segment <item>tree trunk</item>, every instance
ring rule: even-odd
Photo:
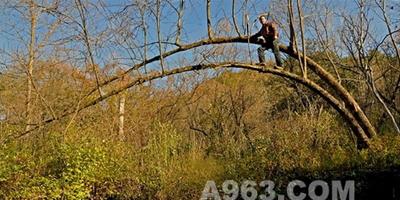
[[[32,100],[33,82],[32,77],[34,64],[35,54],[35,46],[36,28],[37,18],[35,8],[36,7],[34,1],[30,1],[29,4],[30,26],[30,32],[29,53],[29,58],[27,68],[27,87],[26,108],[26,125],[25,129],[26,131],[30,130],[32,122],[32,115],[33,111],[32,104]]]
[[[354,116],[359,122],[365,132],[369,138],[376,136],[376,131],[365,114],[360,107],[354,98],[339,82],[335,80],[335,78],[322,67],[315,62],[311,58],[307,58],[308,67],[312,70],[322,79],[328,84],[329,84],[332,88],[337,94],[344,102],[348,109],[352,112]],[[297,52],[290,51],[290,49],[285,46],[280,46],[280,50],[295,58],[299,57]],[[300,57],[304,57],[301,54]]]
[[[126,96],[125,92],[123,92],[120,94],[119,103],[119,129],[118,136],[121,141],[124,140],[124,126],[125,108],[125,104]]]

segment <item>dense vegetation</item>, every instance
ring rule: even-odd
[[[143,199],[189,199],[198,198],[207,180],[213,180],[218,183],[230,179],[241,181],[246,179],[255,180],[271,179],[283,185],[293,178],[302,176],[315,179],[348,177],[359,178],[353,173],[385,171],[400,166],[400,137],[383,126],[380,137],[373,141],[372,148],[359,151],[350,130],[345,126],[343,120],[322,100],[305,89],[283,79],[247,71],[233,72],[221,71],[213,78],[204,78],[201,82],[188,75],[166,80],[167,87],[160,88],[150,85],[138,87],[127,91],[126,131],[123,137],[118,135],[118,97],[112,98],[80,114],[70,123],[70,118],[42,128],[33,135],[1,145],[0,189],[2,198],[62,198],[73,199],[109,197]],[[75,85],[83,84],[67,66],[44,63],[42,67],[47,74],[43,74],[42,93],[54,99],[49,99],[55,112],[64,110],[76,95]],[[18,78],[1,78],[2,99],[17,109],[23,109],[23,101],[18,100],[19,93],[14,93],[11,86],[20,85],[22,80]],[[23,124],[12,124],[11,120],[1,123],[2,137]]]

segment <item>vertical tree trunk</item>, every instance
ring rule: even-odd
[[[26,108],[26,125],[25,129],[26,131],[30,130],[32,121],[32,115],[33,111],[32,106],[32,98],[33,82],[32,77],[34,64],[35,54],[35,46],[36,28],[37,18],[35,8],[36,10],[35,2],[32,0],[29,3],[30,26],[30,32],[29,53],[29,58],[27,68],[27,87]]]
[[[124,129],[125,105],[126,96],[125,92],[123,92],[120,94],[119,101],[119,129],[118,136],[121,141],[124,140]]]
[[[302,68],[303,66],[303,70],[302,70],[304,78],[307,78],[307,70],[306,53],[306,45],[304,31],[304,26],[303,19],[304,19],[302,10],[301,5],[301,0],[297,0],[297,6],[299,17],[300,29],[301,33],[302,47],[303,59],[302,61],[299,60],[300,64],[303,61]]]
[[[207,17],[207,30],[209,39],[212,40],[213,36],[213,34],[211,22],[211,0],[208,0],[206,1],[207,5],[206,9],[207,13],[206,11]]]
[[[156,15],[157,33],[158,44],[159,48],[160,62],[162,73],[164,73],[164,65],[163,52],[162,48],[163,48],[162,44],[161,27],[161,0],[157,0],[156,11]]]
[[[180,0],[179,10],[178,13],[177,30],[177,34],[175,42],[178,45],[180,45],[181,40],[180,40],[182,29],[183,23],[183,19],[184,3],[185,3],[184,0]]]
[[[288,0],[288,9],[289,19],[290,37],[290,41],[289,46],[290,50],[294,51],[299,52],[299,49],[296,36],[295,26],[294,19],[293,4],[292,0]],[[300,68],[303,75],[304,78],[306,74],[306,73],[304,69],[304,65],[300,56],[300,54],[298,54],[297,60],[298,58]],[[303,35],[302,22],[300,22],[301,33],[302,39],[304,38]],[[301,18],[300,8],[301,7],[297,6],[300,18]],[[297,5],[299,5],[299,0],[297,0]],[[305,62],[304,58],[303,61]],[[303,53],[304,55],[304,50]]]
[[[289,24],[290,34],[289,39],[290,37],[289,46],[290,50],[295,51],[295,49],[297,52],[296,39],[296,38],[294,26],[294,22],[293,5],[292,0],[288,0],[288,12]],[[294,48],[296,47],[296,49]]]

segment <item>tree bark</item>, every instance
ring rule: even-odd
[[[36,7],[35,2],[32,0],[29,3],[30,26],[30,32],[29,53],[29,58],[27,68],[27,88],[26,109],[26,124],[25,131],[29,131],[31,129],[33,109],[32,106],[32,100],[33,82],[32,77],[34,65],[35,53],[35,44],[36,30],[37,20]]]
[[[304,57],[303,55],[303,60],[299,60],[300,64],[301,67],[302,65],[302,69],[303,75],[306,79],[307,77],[307,73],[306,50],[306,45],[304,31],[304,26],[303,19],[304,19],[302,10],[301,5],[301,0],[297,0],[297,8],[299,16],[300,29],[301,35],[302,46],[302,50]]]
[[[121,141],[125,140],[124,139],[124,128],[125,106],[126,96],[125,92],[122,92],[119,97],[119,127],[118,136]]]
[[[209,39],[212,40],[213,36],[211,21],[211,0],[206,0],[207,5],[206,3],[207,8],[206,6],[207,18],[207,30]]]

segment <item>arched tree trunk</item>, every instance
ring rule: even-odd
[[[369,145],[369,139],[363,130],[362,126],[360,126],[359,122],[346,107],[342,105],[342,103],[326,90],[311,80],[286,71],[278,70],[270,68],[263,68],[262,66],[243,63],[221,63],[217,64],[202,64],[182,67],[171,70],[165,71],[162,73],[159,72],[150,74],[146,76],[136,78],[127,84],[123,86],[113,90],[104,95],[93,100],[87,103],[78,109],[78,112],[82,110],[97,104],[102,101],[110,97],[118,94],[134,86],[139,85],[152,80],[159,79],[164,77],[186,72],[214,68],[239,68],[258,71],[260,72],[272,74],[282,77],[286,77],[303,85],[315,92],[327,101],[333,108],[339,112],[350,126],[358,140],[359,148],[368,147]],[[61,118],[69,115],[75,112],[67,112]],[[47,123],[57,120],[55,119],[50,119],[44,122]],[[16,137],[21,137],[29,132],[24,132]]]
[[[336,91],[337,95],[342,99],[347,107],[358,121],[369,138],[376,136],[376,131],[365,114],[361,109],[357,102],[351,94],[328,72],[321,66],[310,58],[306,57],[307,64],[312,71],[316,74]],[[253,38],[249,39],[246,35],[241,37],[222,37],[210,39],[205,39],[185,45],[182,45],[179,47],[170,51],[166,52],[161,56],[156,56],[145,61],[141,63],[136,64],[122,74],[126,74],[143,66],[144,63],[150,63],[158,60],[162,57],[165,58],[174,54],[192,49],[198,47],[206,45],[216,44],[233,43],[246,43],[250,42],[254,44],[257,44]],[[295,59],[304,59],[301,53],[299,57],[299,55],[288,47],[280,44],[280,51],[284,52]],[[102,84],[103,85],[110,83],[120,78],[120,76],[116,76],[109,79]],[[92,90],[90,93],[94,92],[96,90]]]
[[[323,80],[332,87],[332,88],[337,94],[344,102],[348,109],[352,112],[354,116],[359,122],[362,127],[369,138],[376,136],[376,132],[375,129],[352,95],[328,72],[321,66],[317,63],[311,59],[307,57],[306,59],[308,64],[308,67],[315,73]],[[286,53],[290,56],[294,58],[298,58],[297,52],[292,52],[288,47],[280,45],[280,50]],[[303,55],[300,54],[300,57],[303,58]]]
[[[349,111],[354,116],[346,116],[349,118],[355,119],[360,127],[361,127],[368,138],[373,138],[376,134],[375,129],[352,95],[328,72],[321,66],[310,58],[306,57],[306,60],[309,68],[325,82],[326,82],[341,100],[343,100],[345,107],[344,109]],[[137,70],[147,64],[158,60],[161,58],[165,58],[178,53],[202,46],[215,44],[236,43],[248,43],[249,41],[254,44],[258,44],[250,37],[246,36],[238,37],[219,37],[211,39],[208,38],[184,45],[184,43],[175,49],[165,52],[161,55],[159,55],[144,61],[133,66],[124,72],[120,74],[110,78],[99,85],[101,87],[121,78],[132,71]],[[99,97],[85,105],[80,110],[91,106],[128,88],[141,83],[158,78],[161,74],[155,76],[150,74],[144,78],[137,79],[126,86],[126,88],[122,88],[117,90],[113,90],[102,97]],[[280,45],[280,51],[281,51],[296,59],[302,59],[304,56],[298,54],[284,45]],[[186,71],[197,70],[195,66],[190,67],[185,67],[169,70],[165,75],[170,75],[180,73],[181,70]],[[66,111],[64,114],[57,118],[48,119],[40,123],[46,123],[68,116],[75,111]],[[207,68],[222,67],[218,64],[212,64]],[[93,88],[86,96],[87,97],[91,95],[97,88]],[[32,131],[27,131],[20,134],[21,136]],[[362,134],[356,133],[357,136]]]

